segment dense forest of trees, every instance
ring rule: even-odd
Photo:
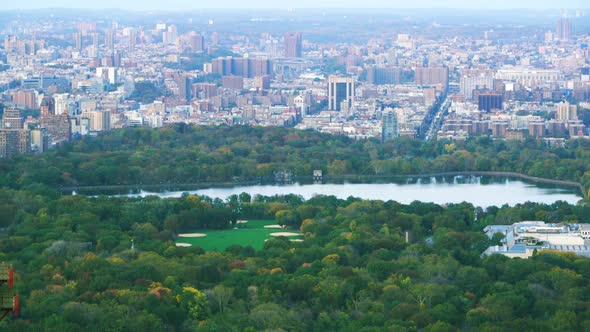
[[[383,145],[376,140],[354,140],[347,137],[281,128],[257,128],[243,126],[223,127],[198,127],[179,124],[158,129],[138,128],[116,130],[68,144],[61,149],[38,156],[25,156],[17,159],[0,161],[0,185],[17,188],[40,182],[52,186],[69,186],[215,182],[254,180],[272,176],[275,172],[287,170],[298,176],[311,176],[314,169],[320,169],[329,176],[357,175],[390,176],[445,172],[484,171],[500,171],[517,172],[531,176],[572,181],[582,183],[587,191],[590,187],[590,140],[571,140],[562,148],[549,148],[541,140],[508,141],[477,138],[462,142],[439,141],[425,142],[401,138]]]
[[[317,196],[309,200],[293,195],[270,197],[236,195],[224,200],[188,195],[178,198],[95,197],[62,195],[56,188],[64,185],[199,181],[223,181],[270,176],[273,171],[286,169],[305,176],[320,168],[333,176],[351,174],[388,175],[471,170],[503,170],[576,181],[588,181],[589,141],[570,141],[565,149],[550,149],[535,141],[510,142],[481,139],[461,143],[400,140],[382,145],[373,140],[355,141],[344,137],[278,128],[200,128],[178,125],[155,130],[144,128],[118,130],[75,142],[47,154],[0,161],[0,260],[12,263],[16,271],[16,288],[21,298],[21,317],[0,321],[0,330],[15,331],[309,331],[590,331],[590,260],[571,254],[541,251],[528,260],[479,256],[490,245],[499,243],[498,236],[488,239],[481,230],[489,224],[508,224],[525,220],[577,223],[590,223],[590,205],[559,202],[549,205],[532,203],[483,209],[464,203],[445,206],[416,202],[405,206],[392,201],[365,201],[351,197],[343,201],[332,196]],[[198,247],[175,247],[178,232],[231,227],[237,219],[273,219],[305,234],[303,242],[292,242],[282,237],[268,240],[261,250],[235,245],[222,252],[206,252]]]
[[[14,331],[77,331],[81,330],[174,331],[468,331],[578,331],[590,329],[590,260],[570,254],[541,252],[529,260],[509,259],[502,256],[480,258],[481,251],[498,239],[489,240],[480,230],[487,224],[536,219],[550,221],[589,222],[590,207],[557,203],[550,206],[531,203],[514,207],[491,208],[485,211],[465,203],[444,207],[427,203],[399,204],[395,202],[367,201],[320,196],[306,201],[296,196],[250,198],[246,195],[236,196],[224,201],[186,195],[179,199],[63,196],[40,185],[34,190],[0,190],[2,219],[5,229],[0,236],[0,260],[11,262],[17,270],[16,287],[22,299],[22,318],[1,321],[0,329]],[[233,246],[222,252],[203,252],[199,247],[175,248],[174,239],[176,232],[203,227],[226,227],[233,218],[270,218],[284,210],[292,212],[290,227],[299,228],[305,235],[305,242],[294,243],[285,238],[270,239],[259,252],[249,247]],[[406,231],[412,232],[412,240],[407,244],[403,238]],[[129,249],[132,237],[135,241],[135,250]]]

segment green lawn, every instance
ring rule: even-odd
[[[242,227],[248,229],[264,229],[264,226],[272,225],[276,225],[278,223],[274,220],[250,220],[245,224],[240,224],[243,226],[237,225],[239,229],[240,228]]]
[[[266,239],[272,238],[271,233],[285,231],[280,229],[273,229],[263,228],[267,225],[275,225],[277,221],[271,220],[252,220],[245,224],[237,225],[239,229],[217,230],[198,230],[185,233],[203,233],[208,235],[205,237],[195,238],[179,237],[176,242],[183,243],[188,243],[202,248],[207,251],[222,251],[232,245],[251,246],[257,250],[262,248]],[[286,231],[293,232],[291,229]]]

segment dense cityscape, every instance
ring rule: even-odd
[[[186,0],[76,3],[56,0],[49,9],[43,1],[30,0],[23,4],[9,3],[0,12],[0,331],[117,331],[282,332],[286,331],[419,332],[590,331],[590,8],[580,0],[563,0],[559,5],[525,0],[512,4],[505,0],[483,3],[459,0],[411,2],[421,9],[343,9],[339,7],[392,7],[377,0],[361,3],[344,0],[318,2],[317,9],[302,8],[312,0],[294,0],[292,9],[264,0],[219,2],[219,10]]]
[[[479,25],[470,21],[448,23],[419,18],[422,12],[409,12],[407,16],[361,11],[350,17],[335,9],[330,12],[294,10],[286,13],[267,11],[240,16],[212,11],[195,14],[159,16],[139,13],[132,18],[111,19],[85,12],[48,10],[15,17],[4,15],[0,35],[4,40],[0,61],[0,86],[4,111],[0,143],[0,156],[10,157],[18,153],[42,152],[63,142],[111,129],[138,126],[158,127],[179,122],[199,125],[242,124],[258,126],[283,126],[346,135],[358,139],[373,137],[386,140],[401,136],[427,140],[445,138],[463,140],[471,136],[489,136],[502,139],[544,138],[548,144],[561,146],[565,140],[587,136],[587,126],[590,122],[590,71],[586,12],[581,10],[541,13],[539,21],[518,23],[486,22]],[[372,35],[348,22],[369,21],[377,28]],[[293,32],[291,26],[306,27]]]

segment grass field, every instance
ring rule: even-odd
[[[272,220],[251,220],[244,224],[237,225],[239,229],[217,230],[196,230],[195,232],[207,234],[207,237],[192,238],[186,237],[178,237],[177,243],[186,243],[200,247],[207,251],[222,251],[232,245],[251,246],[257,250],[262,248],[266,239],[272,238],[271,234],[282,230],[267,228],[263,226],[272,225],[276,225],[276,221]]]

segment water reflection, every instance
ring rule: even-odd
[[[366,199],[393,200],[406,204],[416,201],[431,202],[439,204],[469,202],[480,207],[499,206],[506,204],[513,205],[529,201],[550,204],[560,200],[575,204],[582,198],[575,188],[566,188],[543,184],[534,184],[508,178],[481,176],[456,176],[454,177],[437,177],[394,179],[374,181],[370,183],[358,181],[342,181],[338,183],[316,184],[266,185],[235,186],[206,188],[191,190],[172,190],[158,193],[139,190],[122,196],[143,196],[156,195],[162,197],[179,197],[185,192],[217,198],[225,199],[232,195],[246,192],[253,196],[258,195],[269,196],[289,194],[302,195],[306,200],[316,195],[333,195],[344,200],[350,196]]]

